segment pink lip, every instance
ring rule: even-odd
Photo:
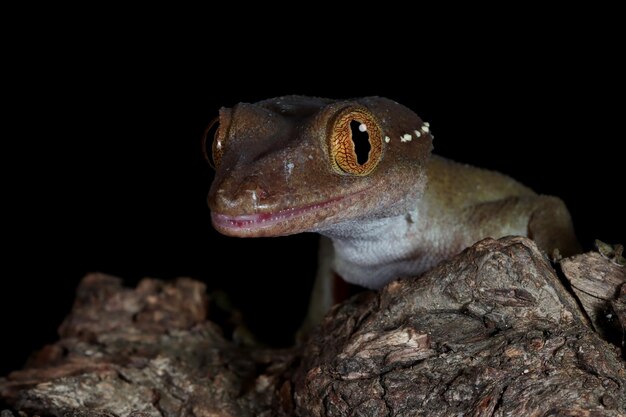
[[[300,216],[315,211],[333,204],[345,198],[346,197],[337,197],[323,202],[295,208],[289,208],[273,213],[262,213],[246,215],[232,216],[216,213],[212,213],[212,218],[214,225],[222,228],[231,229],[256,229],[269,227],[288,220],[294,217]]]

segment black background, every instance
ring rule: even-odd
[[[316,238],[310,235],[276,239],[234,239],[221,236],[211,229],[206,199],[212,173],[200,154],[201,133],[220,107],[287,94],[303,94],[340,98],[379,94],[405,104],[430,122],[435,138],[435,153],[509,174],[542,193],[560,196],[569,206],[582,244],[589,249],[595,237],[610,242],[624,242],[623,164],[624,116],[623,66],[608,36],[564,36],[558,30],[552,38],[531,41],[524,32],[504,39],[498,32],[481,37],[458,36],[443,44],[441,39],[429,41],[415,33],[416,41],[394,53],[384,45],[366,48],[362,42],[337,45],[324,39],[294,49],[278,37],[260,32],[241,43],[199,37],[192,47],[182,38],[139,36],[113,41],[106,36],[85,42],[75,33],[28,50],[25,63],[16,67],[21,76],[11,81],[18,92],[14,106],[18,130],[3,156],[12,167],[5,175],[6,206],[11,214],[5,216],[5,268],[0,286],[3,335],[0,375],[21,366],[30,351],[55,340],[56,328],[70,309],[76,285],[85,274],[95,270],[122,277],[129,286],[146,276],[168,279],[186,275],[207,282],[210,288],[224,288],[264,339],[286,344],[304,312],[315,265]]]

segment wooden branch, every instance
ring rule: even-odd
[[[582,307],[592,322],[594,329],[606,339],[622,347],[626,359],[626,347],[625,343],[626,337],[626,274],[624,265],[617,262],[619,258],[607,256],[601,253],[594,252],[576,256],[562,261],[561,266],[563,272],[570,284]],[[621,249],[617,256],[621,257]]]
[[[499,240],[484,240],[421,277],[393,282],[379,292],[365,292],[335,307],[301,348],[274,350],[244,346],[226,338],[210,313],[214,301],[206,296],[203,284],[185,278],[169,283],[146,278],[136,289],[123,288],[120,279],[100,274],[89,275],[81,282],[73,311],[60,328],[60,341],[41,350],[24,369],[0,379],[0,397],[15,409],[28,414],[87,416],[394,416],[416,415],[433,416],[467,415],[484,416],[524,415],[615,416],[626,415],[626,367],[618,349],[593,331],[574,297],[561,283],[549,263],[528,238],[507,238]],[[597,271],[611,270],[610,260],[592,255],[575,259],[578,270],[587,267],[592,281],[598,281]],[[624,319],[625,288],[623,284],[609,301],[619,307],[613,310],[618,320]],[[564,261],[563,271],[571,280],[571,266]],[[614,274],[602,282],[614,282]]]
[[[393,282],[378,294],[370,293],[334,309],[306,348],[296,379],[297,413],[308,416],[353,415],[414,415],[437,416],[468,415],[500,416],[583,415],[623,415],[626,411],[626,368],[616,349],[590,330],[574,299],[561,284],[549,263],[532,242],[523,238],[508,238],[499,241],[485,240],[418,279]]]

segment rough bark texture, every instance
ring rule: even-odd
[[[121,279],[101,274],[93,274],[86,277],[80,285],[73,311],[60,327],[61,340],[54,345],[47,346],[32,359],[27,369],[14,372],[6,379],[0,379],[0,397],[18,409],[35,414],[110,415],[125,416],[136,410],[150,416],[237,416],[260,415],[282,397],[275,395],[274,388],[281,386],[281,379],[293,356],[289,352],[239,347],[224,338],[219,327],[206,319],[209,301],[203,284],[184,278],[171,283],[145,278],[135,290],[122,287]],[[98,410],[104,414],[86,413],[90,410]]]
[[[243,347],[225,338],[208,311],[211,303],[202,284],[184,278],[171,283],[145,279],[135,290],[123,288],[119,279],[99,274],[87,276],[80,287],[74,309],[61,327],[61,340],[37,354],[27,368],[0,379],[0,397],[17,409],[28,413],[81,416],[417,416],[471,415],[476,416],[626,416],[626,368],[618,347],[603,340],[589,325],[586,314],[572,295],[561,283],[551,266],[531,241],[523,238],[507,238],[499,241],[485,240],[419,278],[393,282],[379,292],[365,292],[335,307],[301,349],[277,350]],[[599,292],[583,289],[615,286],[604,302],[612,306],[616,322],[624,326],[626,295],[623,267],[604,257],[591,254],[563,261],[563,270],[574,288],[600,299]]]
[[[396,281],[377,293],[370,293],[334,309],[306,348],[296,381],[297,413],[308,416],[391,415],[449,416],[453,415],[498,416],[590,415],[619,415],[626,412],[626,370],[615,347],[600,339],[588,326],[575,301],[562,285],[548,262],[531,242],[522,238],[509,238],[501,241],[485,240],[417,280]]]
[[[561,262],[562,271],[571,285],[572,289],[592,323],[595,330],[608,340],[621,346],[625,354],[626,326],[626,268],[618,262],[619,258],[606,256],[596,252],[580,255],[566,259]],[[620,251],[618,256],[622,256]]]

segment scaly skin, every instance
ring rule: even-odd
[[[385,98],[371,97],[343,101],[299,96],[286,96],[220,110],[219,127],[213,147],[217,162],[216,174],[208,199],[214,227],[223,234],[241,237],[276,236],[314,231],[332,239],[332,249],[325,250],[331,258],[319,272],[316,288],[330,288],[329,281],[334,273],[347,281],[371,288],[378,288],[395,278],[419,274],[483,238],[519,235],[532,237],[541,248],[550,254],[557,249],[565,256],[579,251],[568,211],[558,198],[540,195],[503,174],[456,163],[437,156],[431,157],[432,139],[428,126],[412,110]],[[364,175],[341,171],[330,139],[338,127],[337,116],[346,113],[346,108],[360,109],[358,114],[371,114],[376,122],[365,121],[370,142],[379,128],[382,133],[382,152],[379,161],[372,159],[373,170]],[[332,295],[314,296],[321,312],[331,303]]]

